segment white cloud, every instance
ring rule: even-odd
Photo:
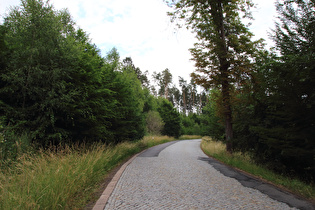
[[[166,13],[169,8],[164,4],[162,0],[111,0],[103,1],[95,0],[78,2],[78,1],[71,0],[66,3],[77,6],[68,7],[70,12],[73,16],[79,26],[89,33],[92,39],[102,51],[103,55],[113,47],[117,47],[121,55],[122,59],[128,56],[132,57],[135,64],[143,71],[147,70],[151,73],[154,71],[161,71],[168,67],[173,75],[174,81],[178,81],[178,76],[182,76],[189,80],[189,75],[194,69],[193,63],[189,61],[190,55],[188,48],[193,47],[194,40],[194,36],[186,31],[175,32],[174,27]],[[53,3],[57,9],[67,6],[63,4],[63,0],[52,0]]]
[[[49,0],[57,10],[68,8],[69,11],[77,25],[89,34],[92,40],[101,50],[104,56],[113,46],[117,47],[122,59],[128,56],[132,58],[135,65],[143,71],[148,70],[151,74],[154,70],[159,72],[168,67],[173,75],[173,81],[177,83],[179,75],[190,81],[189,74],[194,71],[194,64],[190,60],[191,56],[187,48],[192,48],[195,41],[194,35],[183,29],[176,32],[174,24],[170,23],[170,19],[166,14],[168,8],[162,0],[81,0]],[[261,37],[267,39],[267,30],[273,26],[274,0],[265,0],[264,2],[257,0],[253,2],[258,3],[258,7],[253,13],[255,20],[251,28],[258,39]],[[0,13],[3,14],[8,5],[19,5],[19,0],[0,0]]]
[[[267,44],[267,47],[271,47],[273,44],[271,40],[269,38],[268,33],[272,31],[270,30],[273,29],[275,24],[274,23],[276,19],[276,11],[275,4],[276,0],[267,0],[261,1],[257,0],[253,0],[253,1],[256,5],[256,9],[252,9],[252,13],[254,17],[254,21],[252,21],[252,25],[250,29],[255,35],[255,39],[264,38]]]

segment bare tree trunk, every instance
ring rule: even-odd
[[[232,119],[232,113],[230,101],[230,96],[229,85],[227,81],[226,81],[222,83],[222,88],[223,104],[224,110],[225,126],[226,144],[226,148],[227,152],[232,153],[233,149],[232,139],[233,139]]]
[[[186,116],[186,105],[187,107],[186,102],[186,96],[184,90],[183,92],[183,112]]]
[[[199,107],[199,113],[203,112],[202,111],[202,95],[200,93],[200,99],[199,104],[200,102]]]
[[[168,99],[168,83],[166,83],[165,88],[165,99]]]
[[[212,1],[208,1],[211,6],[211,13],[215,20],[216,29],[219,37],[218,48],[218,57],[220,64],[221,79],[223,103],[225,123],[226,146],[227,152],[232,153],[233,149],[232,140],[233,140],[232,117],[231,102],[230,104],[229,71],[230,63],[227,58],[228,57],[228,53],[226,41],[224,24],[223,9],[223,5],[221,0],[216,2]]]

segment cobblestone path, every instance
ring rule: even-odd
[[[136,157],[126,169],[117,184],[105,207],[106,210],[113,209],[186,209],[269,209],[292,209],[287,204],[276,201],[255,189],[245,187],[237,180],[223,175],[208,163],[201,160],[208,157],[200,150],[200,140],[188,140],[178,142],[169,146],[160,152],[159,157]]]

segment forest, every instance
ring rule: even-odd
[[[0,156],[2,160],[15,158],[17,144],[34,145],[38,148],[47,148],[53,145],[101,142],[112,144],[127,141],[136,141],[149,134],[179,137],[184,134],[192,134],[210,136],[226,143],[228,152],[240,151],[250,154],[258,164],[263,164],[280,173],[298,177],[307,182],[313,182],[315,173],[315,6],[314,0],[282,0],[277,2],[278,17],[275,29],[269,34],[275,44],[273,49],[265,49],[263,40],[252,41],[253,35],[242,21],[241,14],[250,18],[249,8],[253,6],[251,1],[196,1],[182,0],[165,2],[175,11],[169,13],[170,18],[191,29],[199,40],[190,51],[196,68],[191,75],[191,81],[186,81],[183,77],[173,78],[171,70],[165,69],[151,75],[134,64],[131,57],[121,58],[116,48],[110,49],[106,56],[102,57],[100,51],[83,29],[77,27],[67,10],[57,10],[48,2],[41,0],[21,0],[21,7],[13,8],[0,26]],[[177,78],[179,87],[174,84]]]

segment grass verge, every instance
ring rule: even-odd
[[[147,148],[163,143],[175,140],[176,139],[165,136],[145,136],[142,140],[135,142],[125,142],[114,146],[110,146],[99,143],[92,146],[73,146],[60,149],[54,148],[49,151],[42,151],[36,154],[24,154],[19,157],[13,167],[0,171],[0,209],[81,209],[90,201],[94,192],[98,189],[101,182],[109,171],[131,156]],[[196,138],[196,136],[185,136],[184,139],[189,139]]]
[[[217,141],[213,141],[210,137],[203,137],[201,145],[202,150],[208,155],[213,157],[225,163],[226,164],[242,170],[262,179],[266,180],[278,186],[288,190],[296,194],[306,198],[314,202],[315,202],[315,188],[314,184],[309,185],[299,180],[286,177],[275,173],[265,168],[266,167],[256,165],[251,159],[249,155],[238,152],[239,153],[227,154],[225,146],[222,142]]]
[[[194,139],[201,139],[202,137],[203,136],[195,135],[183,135],[179,137],[179,140],[183,140]]]

